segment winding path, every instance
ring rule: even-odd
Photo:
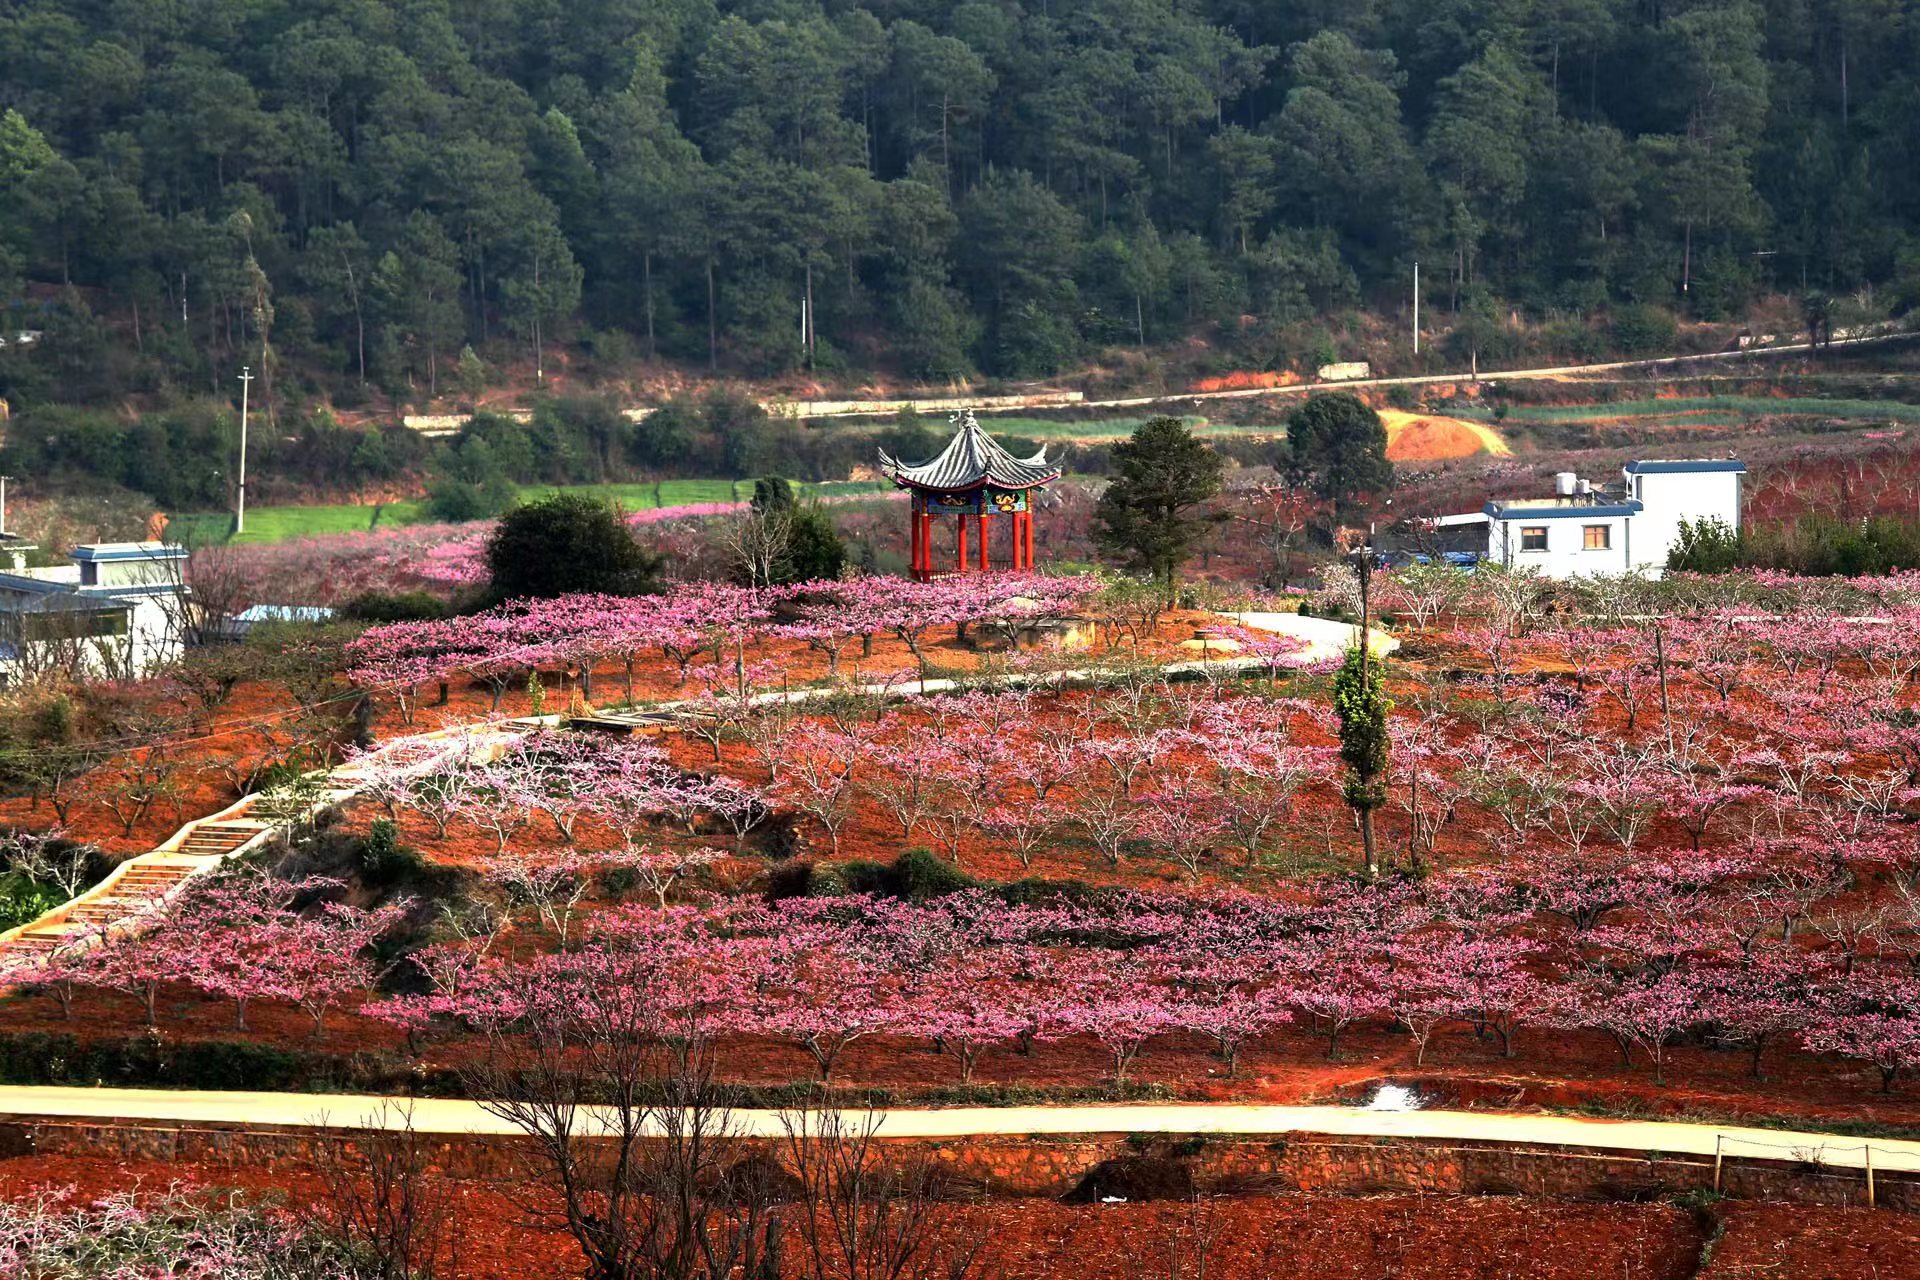
[[[1677,1154],[1860,1170],[1869,1166],[1877,1173],[1920,1173],[1920,1141],[1853,1137],[1828,1133],[1667,1121],[1610,1119],[1543,1114],[1254,1104],[1118,1104],[887,1110],[878,1114],[877,1135],[897,1139],[1123,1134],[1273,1136],[1296,1134],[1476,1142],[1616,1152]],[[512,1135],[520,1131],[476,1102],[444,1099],[392,1099],[373,1096],[8,1086],[0,1088],[0,1121],[104,1120],[246,1127],[385,1129],[404,1128],[406,1107],[416,1132],[437,1135]],[[784,1131],[781,1112],[744,1109],[731,1114],[742,1137],[780,1136]],[[595,1109],[585,1108],[590,1133]]]
[[[406,736],[383,743],[372,755],[309,775],[314,791],[291,807],[277,804],[271,792],[246,795],[213,815],[188,822],[152,851],[125,860],[100,883],[30,921],[0,933],[0,962],[48,953],[75,945],[93,945],[113,930],[137,926],[138,918],[181,891],[188,881],[262,845],[299,820],[354,799],[366,788],[366,762],[388,752],[416,750],[424,744],[448,757],[484,758],[506,749],[514,741],[537,728],[574,725],[627,731],[665,727],[698,712],[696,701],[673,701],[595,712],[581,718],[565,714],[485,720]],[[1294,658],[1305,664],[1338,657],[1359,633],[1354,625],[1292,614],[1250,613],[1221,615],[1227,623],[1297,638],[1304,646]],[[1231,656],[1239,646],[1216,640],[1195,659],[1163,664],[1165,674],[1221,674],[1262,669],[1263,659]],[[928,679],[859,687],[861,692],[894,698],[958,691],[969,684],[964,679]],[[841,692],[825,686],[756,695],[754,704],[797,703]],[[1037,677],[1032,683],[1067,683],[1099,678],[1100,668],[1091,667]],[[1371,629],[1368,642],[1376,653],[1392,652],[1399,642],[1383,631]]]
[[[772,399],[760,404],[771,415],[805,419],[893,416],[906,407],[933,416],[970,408],[987,413],[1032,409],[1136,409],[1167,405],[1290,395],[1349,389],[1579,378],[1611,373],[1675,371],[1695,365],[1855,347],[1910,340],[1914,334],[1896,329],[1881,331],[1847,332],[1820,346],[1806,340],[1767,343],[1739,349],[1608,362],[1501,370],[1465,370],[1448,373],[1386,376],[1335,381],[1305,380],[1291,385],[1202,391],[1175,391],[1119,398],[1089,399],[1081,392],[1052,390],[1009,396],[928,396],[831,401]],[[466,424],[467,414],[404,415],[403,425],[428,436],[455,434]],[[658,406],[644,403],[623,411],[628,418],[639,421]],[[531,409],[506,409],[504,415],[523,421],[531,419]]]

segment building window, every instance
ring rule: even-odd
[[[1548,529],[1544,526],[1523,526],[1520,531],[1521,537],[1520,550],[1525,551],[1546,551],[1548,546]]]
[[[1609,550],[1611,546],[1610,536],[1612,528],[1608,525],[1588,525],[1583,527],[1583,549],[1588,550]]]

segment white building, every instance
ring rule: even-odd
[[[1682,523],[1716,519],[1737,532],[1741,524],[1743,462],[1736,460],[1642,460],[1625,464],[1619,484],[1600,488],[1567,472],[1556,476],[1555,493],[1549,498],[1488,502],[1482,514],[1487,522],[1486,559],[1513,568],[1531,568],[1550,578],[1641,573],[1656,577],[1662,575]]]
[[[184,647],[187,549],[158,542],[83,544],[71,549],[71,564],[31,569],[24,566],[26,547],[1,534],[0,554],[11,552],[11,570],[0,571],[0,685],[11,685],[63,672],[73,677],[129,678],[143,676],[178,659]]]

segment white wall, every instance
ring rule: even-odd
[[[1489,519],[1489,559],[1516,568],[1529,568],[1551,578],[1621,574],[1627,568],[1630,536],[1635,542],[1630,551],[1636,561],[1639,557],[1637,525],[1629,527],[1635,518],[1622,515],[1571,514],[1556,510],[1546,517],[1515,512],[1508,519]],[[1589,525],[1605,525],[1610,531],[1610,546],[1605,550],[1586,550],[1584,530]],[[1543,527],[1547,533],[1546,551],[1522,551],[1522,528]]]
[[[1680,522],[1718,519],[1737,531],[1741,524],[1741,472],[1719,471],[1627,474],[1631,494],[1643,503],[1644,510],[1634,518],[1633,564],[1656,576],[1664,571],[1669,551],[1678,539]]]

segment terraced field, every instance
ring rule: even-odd
[[[1743,425],[1758,418],[1805,417],[1867,421],[1920,422],[1920,405],[1900,401],[1720,395],[1684,398],[1663,398],[1576,405],[1508,406],[1500,419],[1508,423],[1567,425],[1619,422],[1647,419],[1679,420],[1687,425]],[[1495,411],[1481,406],[1466,406],[1454,411],[1460,416],[1492,421]]]
[[[409,500],[386,503],[270,506],[249,508],[245,533],[235,538],[231,532],[232,515],[224,512],[182,514],[174,517],[169,534],[190,545],[270,543],[320,535],[363,532],[417,523],[428,518],[423,500]],[[752,480],[683,479],[646,483],[575,486],[520,486],[521,500],[533,500],[556,491],[582,493],[614,502],[628,511],[743,500],[752,496]],[[887,486],[869,482],[847,481],[796,485],[805,496],[818,497],[881,490]]]

